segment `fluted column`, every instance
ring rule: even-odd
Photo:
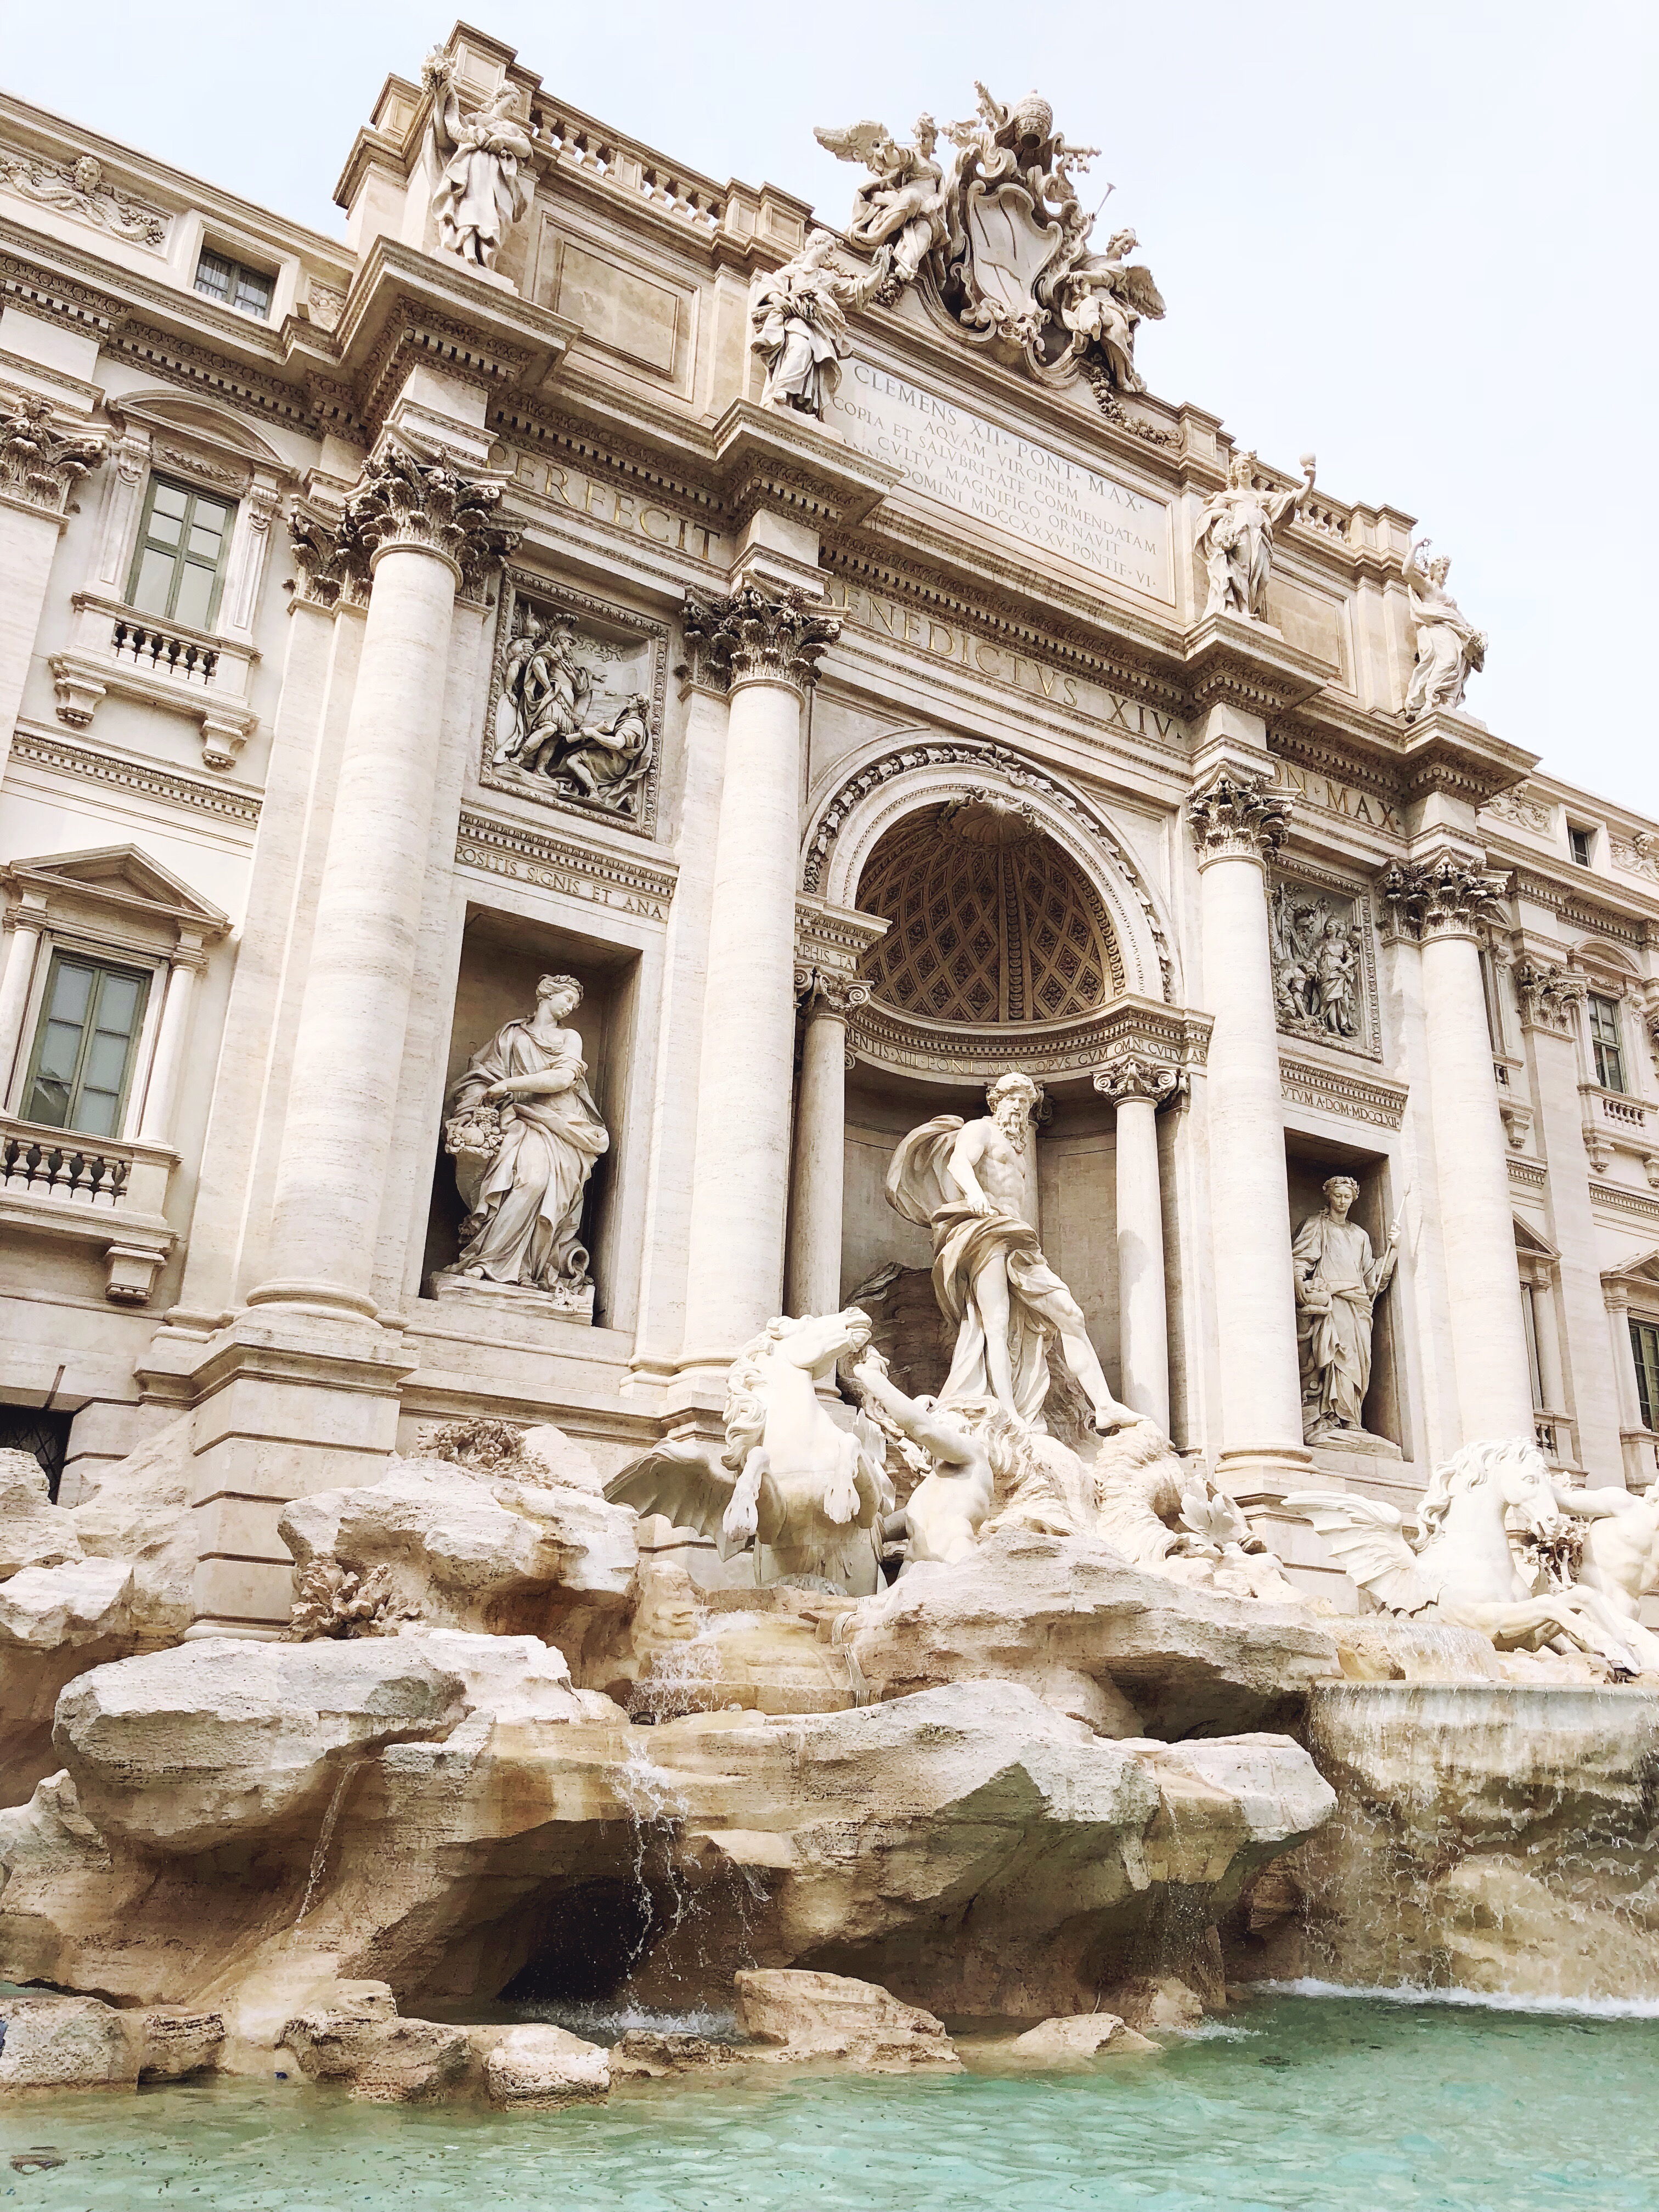
[[[833,1312],[839,1309],[844,1186],[847,1024],[848,1012],[868,1000],[869,989],[811,968],[796,969],[795,985],[805,1003],[801,1066],[797,1096],[789,1212],[789,1243],[784,1307],[791,1316]]]
[[[1118,1396],[1168,1432],[1170,1417],[1168,1326],[1162,1199],[1156,1120],[1158,1106],[1176,1091],[1182,1079],[1177,1068],[1130,1052],[1093,1074],[1093,1088],[1113,1103],[1115,1109],[1115,1182],[1121,1374]]]
[[[343,565],[368,570],[372,589],[316,916],[274,1194],[270,1278],[249,1300],[375,1316],[369,1288],[416,957],[455,589],[497,562],[512,541],[498,525],[499,484],[475,483],[395,447],[368,463],[341,524]]]
[[[142,1139],[163,1144],[172,1142],[174,1104],[188,1033],[191,1006],[197,974],[206,964],[199,935],[192,934],[182,940],[170,969],[153,1058],[145,1093],[139,1132]]]
[[[1278,1038],[1265,885],[1266,858],[1285,837],[1290,809],[1263,775],[1222,768],[1194,793],[1188,809],[1198,859],[1205,1000],[1214,1018],[1206,1066],[1206,1101],[1222,1443],[1216,1471],[1219,1484],[1242,1496],[1273,1496],[1308,1466],[1303,1439]]]
[[[790,1162],[795,920],[803,707],[818,655],[840,633],[801,593],[744,584],[727,599],[691,605],[685,621],[701,653],[726,676],[730,697],[725,770],[716,842],[696,1109],[698,1133],[691,1190],[684,1367],[720,1363],[781,1308]]]
[[[1520,1304],[1506,1139],[1498,1108],[1479,956],[1479,927],[1492,913],[1504,878],[1486,872],[1465,854],[1448,850],[1389,869],[1382,886],[1401,929],[1419,943],[1436,1167],[1462,1442],[1533,1434],[1532,1390]]]

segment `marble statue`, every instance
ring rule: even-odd
[[[1060,319],[1073,337],[1074,349],[1080,355],[1093,347],[1104,362],[1110,381],[1121,391],[1141,393],[1147,388],[1133,363],[1135,330],[1142,319],[1162,320],[1166,307],[1149,270],[1142,265],[1127,264],[1125,257],[1137,249],[1139,241],[1132,228],[1114,233],[1103,254],[1079,256],[1054,287]]]
[[[828,231],[814,229],[801,251],[774,274],[757,276],[750,294],[750,347],[763,359],[768,371],[761,404],[823,418],[825,401],[840,384],[840,362],[852,349],[847,314],[872,301],[889,276],[892,258],[890,247],[879,246],[871,270],[855,277],[832,264],[834,241]]]
[[[819,1388],[833,1382],[838,1363],[866,1352],[872,1323],[861,1309],[825,1316],[775,1319],[740,1352],[729,1370],[722,1455],[696,1438],[668,1438],[623,1471],[605,1489],[608,1498],[719,1539],[727,1557],[754,1541],[757,1583],[805,1577],[809,1584],[862,1596],[878,1589],[882,1522],[895,1503],[881,1432],[861,1415],[846,1428],[831,1419],[818,1399]]]
[[[890,270],[878,297],[892,298],[915,279],[931,250],[943,243],[948,232],[945,172],[935,154],[939,131],[931,114],[918,117],[912,146],[899,145],[882,124],[865,121],[842,130],[818,127],[814,134],[819,143],[842,161],[862,162],[872,173],[857,189],[847,233],[851,244],[872,252],[891,242]]]
[[[1522,1530],[1547,1537],[1558,1522],[1557,1501],[1543,1458],[1529,1439],[1476,1442],[1435,1471],[1421,1500],[1419,1538],[1408,1540],[1401,1516],[1393,1507],[1358,1493],[1289,1492],[1284,1503],[1305,1516],[1327,1541],[1332,1559],[1388,1611],[1477,1628],[1500,1650],[1538,1650],[1561,1640],[1598,1656],[1615,1672],[1638,1675],[1645,1662],[1629,1620],[1601,1591],[1581,1583],[1540,1590],[1517,1559],[1505,1516],[1513,1513]]]
[[[892,1383],[883,1357],[871,1346],[850,1370],[850,1379],[864,1394],[866,1407],[873,1407],[878,1427],[892,1427],[902,1454],[919,1480],[902,1509],[886,1521],[886,1536],[908,1542],[908,1562],[954,1564],[972,1553],[993,1504],[997,1474],[986,1439],[956,1414],[944,1411],[932,1396],[910,1397]],[[1006,1419],[998,1408],[989,1408],[991,1421]]]
[[[1261,489],[1254,483],[1258,464],[1254,453],[1239,453],[1231,460],[1226,483],[1203,508],[1195,546],[1205,562],[1209,585],[1206,614],[1224,613],[1264,623],[1267,619],[1267,594],[1272,572],[1275,531],[1295,513],[1314,487],[1316,462],[1312,454],[1302,456],[1304,483],[1277,492]]]
[[[1364,1429],[1361,1413],[1370,1378],[1374,1307],[1395,1272],[1398,1249],[1392,1236],[1380,1255],[1374,1255],[1369,1235],[1348,1217],[1358,1194],[1358,1184],[1348,1176],[1336,1175],[1324,1182],[1325,1209],[1303,1221],[1292,1243],[1304,1439],[1308,1443]]]
[[[895,1152],[884,1180],[887,1200],[904,1218],[931,1227],[934,1243],[933,1285],[941,1309],[957,1330],[955,1353],[940,1403],[989,1397],[1020,1419],[1039,1425],[1049,1384],[1048,1344],[1056,1335],[1103,1434],[1138,1418],[1113,1397],[1088,1334],[1081,1308],[1042,1253],[1036,1227],[1036,1165],[1031,1118],[1040,1091],[1029,1075],[1012,1070],[988,1086],[989,1115],[965,1123],[957,1115],[939,1115],[909,1133]]]
[[[1607,1485],[1580,1489],[1558,1480],[1553,1486],[1560,1510],[1584,1523],[1583,1555],[1575,1577],[1580,1586],[1597,1592],[1625,1621],[1625,1633],[1635,1643],[1649,1670],[1659,1673],[1659,1637],[1640,1624],[1641,1599],[1659,1592],[1659,1482],[1650,1482],[1644,1491],[1634,1492]]]
[[[452,66],[442,52],[434,52],[423,65],[422,80],[433,98],[433,137],[440,175],[432,204],[441,248],[482,269],[493,271],[505,234],[526,211],[534,186],[530,167],[534,146],[522,115],[522,95],[509,82],[470,114],[463,114]]]
[[[545,1292],[576,1310],[588,1300],[588,1254],[580,1240],[584,1195],[594,1164],[608,1149],[609,1134],[586,1085],[580,1036],[562,1025],[582,999],[582,986],[572,976],[555,974],[538,981],[534,1013],[506,1024],[473,1056],[451,1091],[447,1109],[445,1147],[455,1158],[458,1187],[467,1206],[459,1258],[445,1273]]]
[[[1405,580],[1412,589],[1416,657],[1404,710],[1407,722],[1437,708],[1455,709],[1462,704],[1469,673],[1483,671],[1487,637],[1468,622],[1444,586],[1450,563],[1445,556],[1425,559],[1431,541],[1424,538],[1411,544],[1404,568]]]
[[[978,111],[973,118],[950,125],[948,134],[960,150],[948,198],[950,233],[944,250],[945,302],[968,331],[1018,344],[1035,364],[1047,346],[1054,309],[1054,289],[1062,271],[1079,259],[1092,220],[1080,207],[1073,172],[1085,170],[1099,149],[1071,146],[1054,128],[1053,107],[1034,90],[1013,104],[1004,104],[977,82]]]

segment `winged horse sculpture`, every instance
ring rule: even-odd
[[[1424,1536],[1413,1549],[1399,1513],[1385,1504],[1352,1493],[1304,1492],[1288,1494],[1284,1503],[1300,1511],[1327,1540],[1333,1559],[1386,1609],[1408,1616],[1425,1616],[1480,1630],[1500,1649],[1538,1649],[1559,1638],[1601,1656],[1617,1671],[1634,1675],[1659,1661],[1659,1645],[1648,1632],[1620,1616],[1600,1593],[1577,1584],[1539,1591],[1514,1554],[1504,1516],[1512,1508],[1535,1534],[1547,1534],[1559,1516],[1546,1462],[1533,1443],[1519,1438],[1469,1444],[1434,1473],[1419,1509]]]

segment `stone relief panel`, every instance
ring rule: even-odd
[[[1278,1026],[1283,1033],[1373,1058],[1380,1057],[1373,931],[1369,903],[1362,895],[1333,879],[1321,884],[1293,878],[1274,869],[1270,875],[1268,892],[1270,935]]]
[[[509,571],[502,594],[479,774],[484,786],[606,820],[647,836],[654,833],[667,664],[667,629],[662,623],[567,590],[551,591],[526,574]]]

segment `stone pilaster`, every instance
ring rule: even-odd
[[[1221,1395],[1221,1447],[1217,1463],[1217,1482],[1242,1498],[1272,1498],[1305,1476],[1309,1459],[1303,1443],[1279,1066],[1265,883],[1266,862],[1285,840],[1291,810],[1265,774],[1224,763],[1199,784],[1188,805],[1198,863],[1205,1003],[1215,1019],[1208,1052],[1206,1096],[1218,1358]]]
[[[844,1192],[845,1089],[848,1061],[847,1035],[848,1014],[870,1000],[869,988],[814,967],[796,969],[795,981],[802,1011],[801,1064],[796,1103],[789,1216],[789,1241],[785,1306],[791,1315],[832,1312],[839,1310]]]
[[[1180,1068],[1129,1051],[1093,1073],[1093,1088],[1114,1104],[1116,1117],[1115,1180],[1121,1375],[1119,1396],[1168,1432],[1170,1418],[1167,1302],[1161,1188],[1156,1121],[1158,1108],[1182,1087],[1185,1079]]]
[[[1399,930],[1419,945],[1440,1220],[1462,1441],[1533,1434],[1532,1390],[1519,1298],[1506,1135],[1499,1110],[1479,957],[1480,930],[1497,915],[1507,878],[1486,870],[1480,854],[1449,843],[1389,868],[1381,885]]]
[[[50,401],[27,395],[10,404],[0,416],[0,774],[3,773],[37,636],[49,580],[71,491],[103,459],[107,447],[103,437],[68,429],[56,421]]]

